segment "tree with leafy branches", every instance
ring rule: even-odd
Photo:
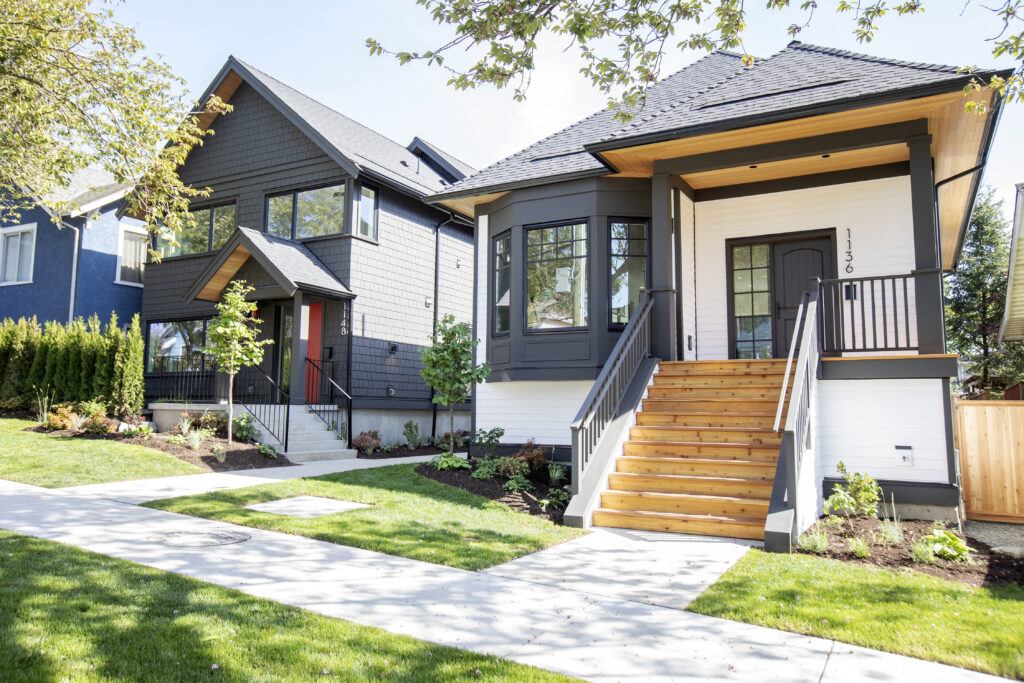
[[[199,106],[189,106],[182,80],[174,76],[166,64],[146,56],[134,29],[115,22],[111,3],[97,3],[86,0],[17,0],[5,3],[0,18],[0,160],[0,219],[15,220],[40,196],[46,196],[67,185],[75,171],[87,167],[103,168],[112,174],[117,183],[136,186],[128,201],[129,213],[145,221],[152,231],[163,225],[174,234],[191,223],[187,211],[191,199],[210,195],[210,189],[187,187],[177,176],[177,168],[212,130],[201,124],[231,108],[215,97]],[[59,214],[74,207],[52,200],[49,207]]]
[[[429,13],[435,23],[453,28],[451,40],[424,51],[391,50],[372,37],[365,42],[372,55],[391,55],[402,64],[418,61],[446,69],[451,75],[448,84],[459,90],[488,84],[500,88],[512,86],[514,100],[524,100],[531,81],[539,38],[546,35],[565,40],[568,49],[575,48],[583,62],[581,71],[608,99],[618,118],[627,122],[643,103],[648,87],[659,79],[666,50],[710,52],[716,50],[739,50],[747,67],[755,66],[755,58],[744,50],[742,36],[747,27],[747,9],[743,0],[558,0],[417,0]],[[799,12],[787,31],[794,38],[812,23],[815,12],[830,8],[853,19],[853,34],[859,42],[871,42],[884,16],[917,14],[932,6],[953,10],[934,0],[829,0],[763,0],[769,10]],[[968,92],[989,84],[1009,101],[1024,101],[1024,0],[998,0],[993,6],[981,5],[993,14],[992,56],[1013,58],[1018,64],[1010,77],[975,78],[967,88]],[[470,53],[468,67],[454,66],[447,58],[456,47]],[[984,109],[982,102],[967,102],[967,108]],[[957,11],[979,0],[968,0],[956,6]]]
[[[436,331],[431,337],[431,345],[421,350],[421,376],[434,392],[432,402],[449,408],[449,442],[450,452],[455,453],[454,409],[456,405],[465,402],[472,386],[485,380],[491,371],[486,364],[474,364],[473,351],[479,340],[473,338],[469,324],[464,322],[456,323],[453,315],[446,313],[438,323]]]
[[[220,301],[216,306],[218,315],[210,321],[207,331],[207,343],[202,352],[210,355],[217,365],[218,371],[228,374],[228,442],[232,444],[233,389],[235,376],[240,369],[258,364],[262,361],[265,345],[274,343],[271,339],[257,340],[261,321],[256,317],[257,305],[245,297],[255,289],[243,280],[234,280],[225,290]]]
[[[982,389],[1000,391],[1024,378],[1024,344],[1012,342],[1000,342],[998,336],[1004,312],[1009,260],[1009,228],[1002,212],[1003,202],[995,198],[993,188],[983,188],[976,202],[966,234],[957,270],[946,282],[946,320],[947,338],[950,350],[960,354],[968,372],[978,378]]]

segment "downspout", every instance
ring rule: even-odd
[[[448,217],[443,221],[439,223],[435,226],[435,248],[434,271],[432,335],[436,335],[438,323],[440,252],[440,232],[441,228],[455,220],[454,212],[448,210]],[[437,404],[433,402],[435,391],[431,387],[432,420],[431,439],[436,438],[437,416]]]
[[[71,272],[68,321],[69,324],[73,321],[75,312],[75,305],[77,278],[78,258],[81,232],[79,228],[62,220],[61,225],[70,229],[74,232],[73,256]],[[90,221],[86,218],[84,228],[87,229]]]

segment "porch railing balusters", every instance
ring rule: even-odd
[[[910,330],[910,299],[912,295],[908,284],[913,275],[903,274],[857,278],[824,280],[820,283],[818,300],[819,330],[821,350],[827,353],[900,351],[912,351],[918,348]],[[881,301],[880,312],[878,305],[879,293]],[[901,325],[905,334],[899,334]],[[893,337],[888,333],[892,327]],[[860,299],[859,307],[855,299]]]

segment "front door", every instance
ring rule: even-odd
[[[834,235],[829,231],[781,236],[767,236],[759,239],[730,241],[727,247],[727,261],[729,269],[730,358],[769,358],[786,356],[795,330],[801,295],[808,290],[810,278],[828,278],[834,275]]]

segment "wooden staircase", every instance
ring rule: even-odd
[[[609,477],[609,489],[601,494],[601,506],[593,511],[593,525],[600,526],[709,535],[762,540],[782,434],[772,431],[786,367],[786,360],[760,360],[661,362],[649,388],[614,471]]]

